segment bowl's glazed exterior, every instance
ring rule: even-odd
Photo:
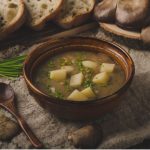
[[[38,103],[44,108],[57,116],[61,118],[72,120],[87,120],[96,119],[100,117],[102,115],[108,112],[109,112],[118,105],[124,94],[130,85],[134,75],[135,69],[133,61],[127,52],[118,46],[105,41],[91,38],[75,37],[77,38],[62,39],[58,39],[47,42],[34,49],[29,55],[26,60],[24,66],[23,71],[24,77],[29,89],[31,94],[35,97]],[[118,62],[122,67],[125,73],[126,79],[125,84],[118,91],[111,95],[100,99],[96,99],[92,101],[88,101],[82,102],[62,100],[47,95],[41,91],[33,84],[33,80],[35,71],[38,67],[40,63],[44,60],[60,53],[61,52],[66,51],[70,51],[72,50],[91,51],[100,52],[104,53],[108,55]]]

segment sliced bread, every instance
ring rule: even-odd
[[[7,37],[8,35],[16,30],[24,23],[26,14],[25,6],[22,0],[0,0],[0,40],[1,40]]]
[[[63,6],[61,10],[61,12],[56,20],[57,24],[58,24],[62,27],[66,29],[69,28],[76,26],[77,26],[83,23],[87,20],[88,20],[91,15],[95,5],[95,0],[65,0]]]
[[[59,12],[61,9],[62,4],[64,0],[24,0],[25,3],[28,11],[28,19],[27,24],[32,28],[35,30],[40,30],[44,28],[46,22],[53,19]]]

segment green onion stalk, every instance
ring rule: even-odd
[[[22,55],[24,56],[19,56],[9,59],[1,61],[0,62],[0,77],[16,78],[20,76],[22,74],[23,62],[25,61],[26,55]]]

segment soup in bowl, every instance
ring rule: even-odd
[[[77,50],[73,51],[69,50],[71,51],[63,52],[55,56],[53,56],[41,63],[36,71],[33,81],[35,86],[48,95],[58,98],[62,100],[75,101],[85,101],[92,100],[105,97],[110,95],[114,93],[122,87],[125,82],[125,74],[120,64],[118,63],[109,56],[103,53],[98,52],[82,51]]]
[[[24,66],[24,76],[27,84],[31,92],[39,103],[43,107],[58,116],[62,118],[74,120],[81,120],[94,119],[107,112],[110,111],[118,105],[120,101],[120,96],[126,91],[130,84],[132,80],[134,73],[134,64],[130,56],[123,50],[119,47],[113,44],[101,40],[90,38],[86,38],[76,37],[78,38],[63,39],[59,39],[52,41],[46,43],[38,47],[34,50],[30,54],[27,59]]]

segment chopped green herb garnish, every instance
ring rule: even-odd
[[[51,69],[55,68],[55,66],[54,62],[50,61],[48,64],[48,67],[52,68]]]
[[[65,97],[63,95],[60,91],[56,90],[54,94],[55,97],[58,98],[63,99]]]
[[[47,85],[47,89],[51,92],[51,86],[49,85]]]
[[[92,80],[88,79],[86,79],[83,84],[84,88],[92,87],[91,88],[93,87],[93,83]]]
[[[85,77],[85,81],[84,81],[83,85],[85,88],[90,87],[92,88],[94,84],[93,84],[92,80],[93,76],[93,70],[88,68],[84,68],[83,73]]]
[[[80,69],[78,70],[82,72],[84,70],[84,66],[82,64],[82,60],[78,59],[77,59],[75,63],[77,66],[78,69]]]
[[[60,65],[63,66],[68,65],[72,65],[72,60],[71,60],[68,58],[63,58],[61,59],[60,60]]]
[[[65,89],[66,90],[69,92],[71,91],[71,87],[70,87],[68,79],[67,81],[66,79],[64,83]]]

